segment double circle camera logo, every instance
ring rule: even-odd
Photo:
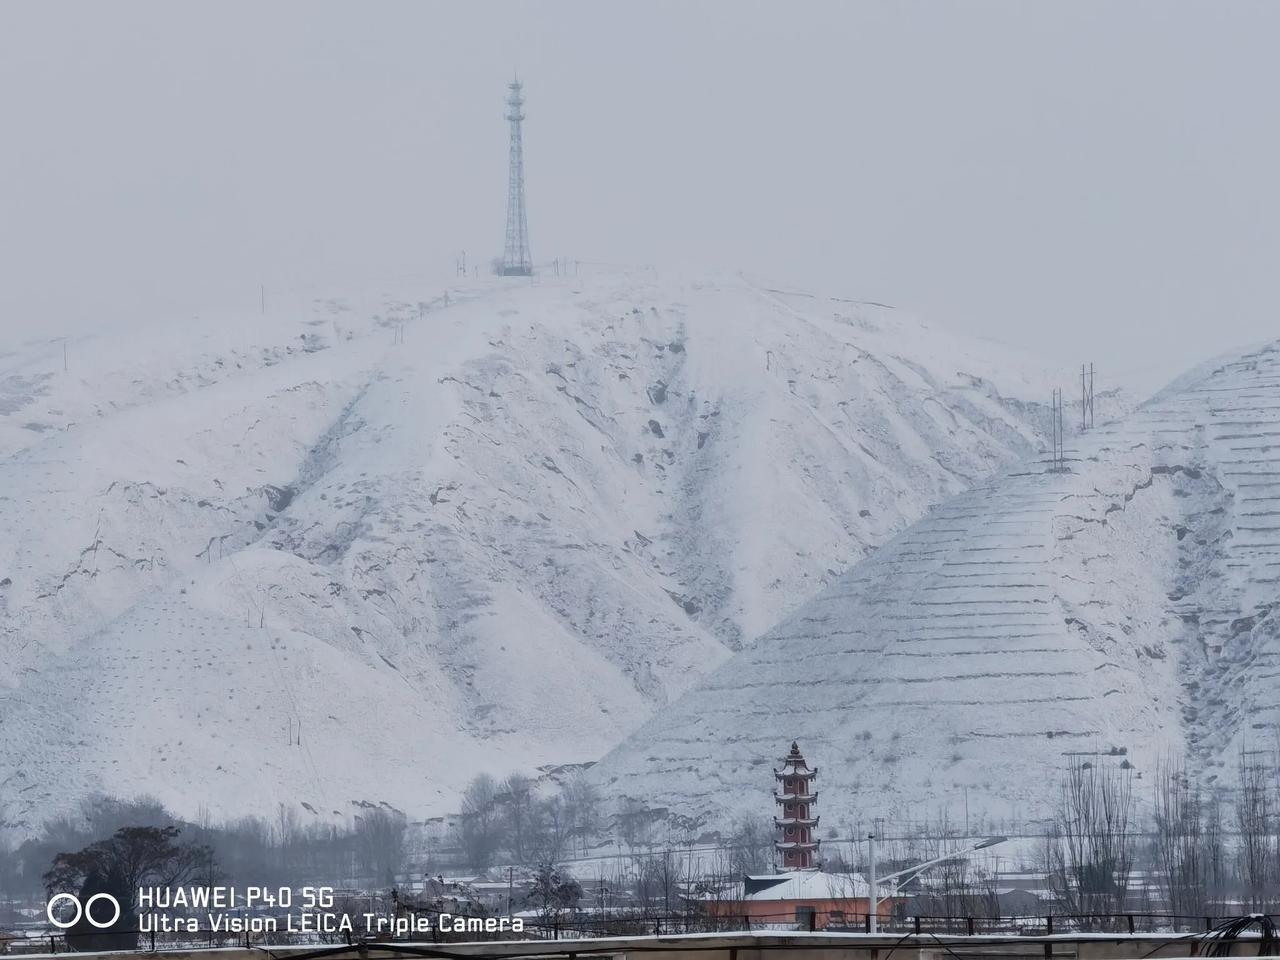
[[[117,922],[121,915],[121,906],[117,898],[110,894],[101,892],[90,896],[83,905],[77,896],[69,893],[59,893],[50,898],[47,905],[46,912],[49,922],[59,929],[68,929],[78,924],[83,916],[91,926],[101,929],[109,928]],[[97,920],[93,914],[93,906],[100,901],[106,901],[111,905],[114,911],[110,919],[106,921]],[[74,903],[74,914],[71,920],[59,920],[55,913],[55,906],[62,902]]]

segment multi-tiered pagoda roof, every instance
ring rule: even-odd
[[[782,870],[806,870],[817,868],[816,855],[820,842],[812,836],[820,818],[812,812],[812,806],[818,796],[812,785],[817,776],[817,768],[810,769],[796,742],[792,742],[790,753],[782,759],[782,767],[773,771],[778,784],[775,800],[781,809],[774,820],[776,832],[775,846]]]

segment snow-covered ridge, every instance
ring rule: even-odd
[[[606,792],[716,823],[742,811],[764,816],[772,808],[770,763],[793,738],[822,770],[820,811],[828,824],[869,823],[873,817],[933,819],[941,812],[1035,819],[1051,812],[1068,758],[1079,755],[1148,772],[1161,754],[1184,755],[1205,784],[1230,783],[1241,751],[1273,752],[1280,708],[1274,685],[1280,673],[1280,347],[1279,341],[1197,370],[1128,417],[1068,441],[1066,473],[1038,459],[946,501],[709,676],[607,756],[591,773]]]
[[[654,710],[931,506],[1036,449],[1050,377],[1027,360],[935,331],[885,308],[773,291],[737,278],[696,279],[629,273],[538,282],[476,281],[358,303],[330,299],[299,313],[181,323],[70,343],[34,343],[0,357],[0,723],[0,820],[23,830],[87,790],[153,794],[182,812],[242,813],[302,802],[319,815],[344,814],[353,802],[389,802],[414,814],[440,812],[472,773],[594,758],[618,742]]]

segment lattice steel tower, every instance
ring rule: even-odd
[[[522,85],[518,79],[514,79],[509,85],[507,118],[510,124],[509,177],[507,215],[505,246],[501,272],[503,276],[531,276],[533,271],[528,238],[525,199],[522,136],[523,107]]]

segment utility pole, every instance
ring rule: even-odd
[[[260,285],[260,311],[262,315],[265,315],[265,284]]]
[[[873,831],[867,836],[869,847],[869,906],[868,929],[869,933],[878,934],[878,888],[876,858],[876,835]]]
[[[1065,472],[1065,461],[1063,435],[1063,409],[1062,392],[1060,388],[1054,388],[1052,395],[1051,409],[1052,461],[1049,472]]]
[[[1081,432],[1094,428],[1094,365],[1090,362],[1087,367],[1082,363],[1081,375],[1082,393]]]

